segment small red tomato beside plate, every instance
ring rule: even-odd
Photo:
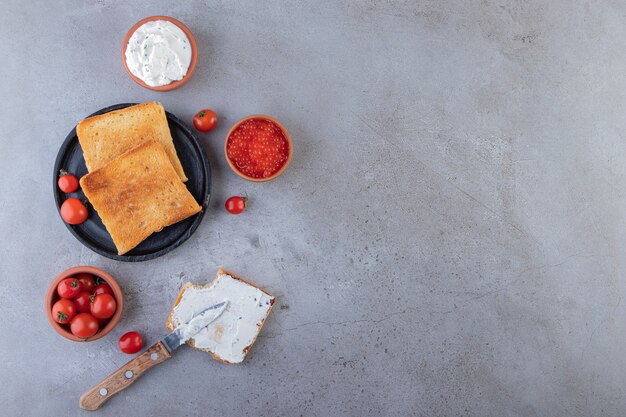
[[[143,343],[142,336],[137,332],[132,331],[126,333],[122,335],[118,343],[118,345],[121,351],[127,354],[133,354],[138,352],[142,347]]]
[[[272,180],[281,175],[289,165],[293,154],[293,144],[289,134],[282,124],[272,117],[264,115],[251,115],[235,123],[226,136],[224,150],[227,162],[234,172],[243,178],[252,181],[259,182]]]
[[[230,213],[235,215],[239,214],[243,212],[247,206],[248,199],[247,196],[232,196],[226,200],[225,205],[226,210]]]
[[[203,132],[208,132],[214,129],[218,122],[218,118],[216,114],[213,110],[209,109],[203,109],[194,115],[193,122],[194,126],[198,131]]]

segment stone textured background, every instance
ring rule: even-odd
[[[622,1],[512,1],[311,2],[3,1],[0,7],[0,167],[0,202],[1,414],[8,416],[87,416],[77,407],[80,394],[130,358],[117,350],[117,338],[128,330],[139,330],[150,345],[165,334],[164,321],[183,281],[208,282],[222,265],[274,292],[279,301],[244,365],[225,366],[187,347],[108,403],[97,415],[223,416],[623,416],[626,409],[625,263],[626,149],[626,4]],[[86,114],[118,102],[160,100],[168,110],[190,122],[195,111],[209,105],[221,115],[218,130],[200,136],[215,173],[210,210],[195,235],[176,251],[156,260],[137,264],[115,262],[92,253],[71,236],[56,213],[51,188],[53,161],[66,134]],[[42,304],[48,284],[62,269],[81,264],[103,267],[119,279],[127,298],[122,321],[108,338],[87,344],[72,343],[56,335],[46,321]],[[193,79],[180,90],[158,94],[137,86],[124,72],[120,52],[123,35],[138,19],[159,13],[176,17],[189,26],[199,42],[200,60]],[[266,184],[246,183],[229,170],[222,153],[224,135],[234,121],[251,113],[267,113],[284,122],[296,140],[293,164],[282,178]],[[251,197],[251,208],[241,216],[229,216],[222,207],[227,196],[245,192]]]

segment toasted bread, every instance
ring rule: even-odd
[[[215,359],[223,363],[228,364],[241,363],[248,353],[251,347],[255,342],[260,331],[264,324],[266,319],[271,311],[273,305],[275,301],[275,297],[263,289],[232,273],[220,268],[217,273],[215,280],[209,284],[203,285],[198,285],[188,282],[183,285],[166,322],[166,328],[170,331],[174,331],[177,326],[174,317],[175,310],[183,298],[186,291],[191,288],[198,290],[210,288],[215,285],[219,278],[224,275],[229,276],[235,280],[245,283],[251,287],[260,291],[269,297],[269,307],[261,321],[256,323],[257,329],[250,343],[243,348],[243,357],[238,362],[229,361],[222,357],[217,353],[208,348],[202,348],[196,347],[194,339],[192,339],[187,342],[190,346],[208,353]]]
[[[132,106],[82,120],[77,126],[76,130],[79,141],[83,151],[87,168],[91,172],[103,166],[110,161],[146,141],[153,140],[159,142],[163,147],[177,174],[184,183],[187,179],[175,149],[164,109],[161,103],[151,102]]]
[[[80,178],[80,184],[88,200],[98,213],[112,238],[120,256],[135,247],[153,233],[160,231],[165,227],[178,222],[197,213],[202,209],[180,179],[171,164],[166,153],[161,145],[154,141],[149,141],[125,153],[98,169]]]

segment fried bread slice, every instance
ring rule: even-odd
[[[130,150],[98,169],[82,177],[80,183],[84,193],[91,204],[99,214],[117,249],[119,255],[123,255],[138,245],[153,233],[198,213],[202,208],[196,201],[177,174],[161,144],[150,140]]]
[[[136,105],[95,116],[82,120],[76,127],[77,136],[81,145],[88,170],[92,172],[119,156],[144,142],[151,140],[159,142],[163,147],[174,169],[183,182],[188,181],[176,152],[164,109],[161,103],[155,102],[149,102]]]

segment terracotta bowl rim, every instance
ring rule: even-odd
[[[120,320],[124,304],[123,295],[121,288],[115,279],[107,272],[99,268],[91,266],[77,266],[68,269],[62,272],[53,280],[48,289],[45,298],[45,310],[47,318],[54,330],[62,336],[70,340],[78,342],[91,342],[99,339],[110,333]],[[113,290],[117,305],[117,309],[106,326],[93,336],[85,340],[74,335],[67,329],[63,327],[54,320],[51,312],[53,304],[53,300],[56,301],[55,293],[57,285],[61,280],[79,273],[89,273],[97,276],[101,278],[109,284]]]
[[[132,26],[126,34],[122,46],[122,61],[125,69],[128,74],[136,83],[145,88],[150,90],[163,92],[173,90],[182,86],[189,81],[195,70],[198,57],[198,52],[196,40],[194,36],[188,27],[178,20],[168,16],[157,15],[144,18],[140,20]],[[154,87],[148,85],[136,76],[132,74],[127,65],[126,60],[125,53],[128,42],[133,33],[142,25],[150,21],[155,21],[158,20],[166,20],[176,25],[185,33],[189,40],[192,49],[192,53],[190,65],[186,74],[182,79],[166,85]]]
[[[293,154],[293,142],[290,134],[283,124],[273,117],[262,114],[254,114],[245,117],[235,122],[226,135],[224,143],[224,152],[225,158],[228,164],[233,171],[242,178],[254,182],[264,182],[272,180],[280,176],[287,168],[291,162]],[[232,132],[242,123],[251,119],[262,119],[271,121],[281,129],[289,145],[289,152],[287,160],[285,163],[276,173],[269,177],[265,178],[254,178],[246,175],[239,171],[229,158],[227,152],[227,143]]]

